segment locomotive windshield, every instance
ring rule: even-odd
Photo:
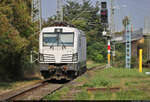
[[[43,33],[43,45],[46,46],[73,46],[74,42],[74,33],[56,33],[58,34],[52,33]]]
[[[57,34],[43,34],[43,44],[46,46],[51,45],[54,44],[52,45],[57,45]]]

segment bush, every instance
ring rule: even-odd
[[[96,42],[93,44],[88,46],[87,51],[88,58],[95,61],[96,62],[106,62],[107,56],[106,58],[107,54],[107,50],[106,47],[103,46],[105,46],[104,43],[105,42]]]

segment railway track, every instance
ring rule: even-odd
[[[101,65],[103,66],[99,66],[92,68],[86,70],[88,71],[99,69],[103,69],[106,68],[106,65]]]
[[[0,101],[4,101],[15,100],[31,100],[35,99],[33,100],[38,100],[42,99],[45,95],[55,92],[57,90],[62,87],[62,84],[49,83],[49,81],[47,80],[42,80],[44,81],[39,81],[39,82],[31,86],[24,87],[20,89],[8,92],[4,94],[0,95]]]
[[[4,94],[0,95],[0,101],[18,100],[42,100],[43,97],[49,94],[51,94],[65,86],[67,85],[65,84],[71,84],[69,83],[74,82],[72,81],[67,83],[66,81],[66,83],[50,82],[49,82],[48,78],[47,80],[40,81],[37,83],[31,86],[25,87],[14,91],[8,92]],[[100,66],[92,68],[87,70],[87,72],[92,70],[99,69],[103,69],[107,66],[104,65],[102,66]]]

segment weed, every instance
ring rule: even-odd
[[[95,95],[94,99],[97,100],[110,100],[112,96],[112,93],[108,91],[106,92],[98,92],[98,91],[94,93],[94,97]]]
[[[131,82],[126,82],[125,85],[131,85],[138,84],[140,82],[133,81]]]
[[[49,100],[59,100],[61,96],[62,95],[58,92],[53,93],[55,94],[49,95],[44,97],[44,99]]]
[[[128,91],[122,91],[117,93],[117,98],[120,100],[141,100],[150,99],[150,97],[148,97],[146,93],[141,91],[135,90],[132,90]]]
[[[86,92],[88,91],[83,90],[81,93],[77,94],[75,99],[78,100],[90,100],[91,95],[89,95],[91,94]]]
[[[69,88],[68,87],[64,87],[63,89],[54,93],[50,95],[45,96],[44,99],[49,100],[60,100],[61,98],[61,96],[65,96],[66,94],[69,90]]]

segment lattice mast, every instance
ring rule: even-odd
[[[114,37],[115,28],[114,19],[114,0],[111,0],[111,11],[110,24],[110,30],[113,37]]]
[[[41,0],[32,0],[31,9],[31,15],[32,19],[31,17],[32,22],[38,23],[37,24],[37,26],[36,26],[38,30],[36,31],[38,32],[34,32],[34,34],[30,37],[37,36],[38,36],[41,31],[42,27],[42,21],[41,6]],[[39,56],[38,58],[39,54],[38,52],[34,51],[31,51],[30,59],[31,63],[33,63],[39,60]],[[33,50],[33,48],[31,49]]]
[[[131,68],[131,25],[129,22],[129,25],[127,20],[126,25],[126,68]]]
[[[110,25],[110,29],[112,38],[115,39],[115,30],[114,17],[114,10],[115,12],[114,5],[114,0],[111,0],[111,14],[110,21],[111,19],[110,23],[111,21]],[[113,65],[114,63],[115,57],[114,59],[115,55],[115,42],[116,41],[112,42],[112,51],[113,61]]]
[[[150,63],[150,35],[147,40],[147,62]]]
[[[41,6],[41,0],[32,0],[32,10],[31,14],[32,18],[32,22],[38,22],[39,27],[38,25],[38,27],[41,32],[42,26],[42,19]]]
[[[62,22],[63,22],[63,0],[57,0],[57,21]]]

